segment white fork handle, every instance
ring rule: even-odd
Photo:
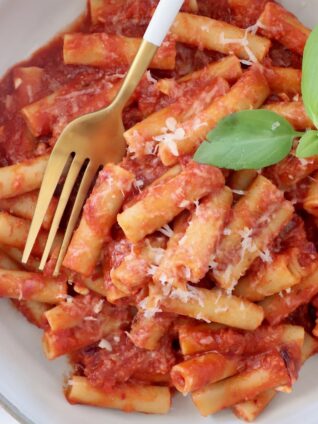
[[[150,23],[145,33],[143,39],[159,47],[162,43],[169,30],[179,11],[184,1],[185,0],[160,0]]]

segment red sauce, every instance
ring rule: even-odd
[[[115,333],[106,338],[112,350],[95,348],[85,349],[79,354],[84,371],[85,376],[89,379],[90,383],[105,390],[109,390],[117,383],[122,383],[126,382],[135,374],[149,373],[152,374],[160,374],[164,375],[168,373],[176,360],[171,347],[170,341],[166,339],[162,341],[161,346],[158,350],[150,351],[136,347],[124,333]]]

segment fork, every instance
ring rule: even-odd
[[[61,266],[74,229],[80,215],[86,197],[100,167],[110,162],[119,163],[125,155],[127,146],[123,136],[124,130],[122,119],[123,108],[131,96],[151,62],[158,48],[162,43],[183,3],[183,0],[160,0],[144,36],[137,54],[113,102],[107,107],[96,112],[84,115],[76,119],[67,125],[58,139],[52,151],[45,171],[34,214],[31,224],[22,259],[22,263],[27,263],[39,232],[47,209],[65,168],[70,163],[68,170],[40,263],[39,269],[43,271],[51,250],[64,212],[75,184],[84,165],[87,164],[77,192],[63,240],[58,252],[57,260],[53,275],[58,275]]]

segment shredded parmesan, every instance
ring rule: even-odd
[[[255,24],[254,26],[250,27],[245,30],[244,37],[242,38],[225,38],[224,33],[225,32],[221,32],[220,39],[220,43],[224,45],[225,44],[237,44],[241,45],[244,49],[248,57],[250,63],[257,63],[258,61],[252,50],[251,50],[249,46],[248,35],[249,32],[253,32],[255,28]]]
[[[159,231],[160,232],[167,237],[171,238],[174,234],[173,229],[172,231],[171,227],[167,224],[165,225],[157,231]]]
[[[163,134],[152,137],[154,141],[159,142],[167,146],[171,153],[175,156],[179,156],[179,154],[177,146],[176,141],[184,139],[186,134],[184,129],[180,127],[177,127],[178,123],[174,117],[168,117],[165,122],[166,126],[162,128]]]
[[[148,70],[146,73],[146,77],[148,81],[149,82],[153,84],[156,84],[157,82],[157,80],[156,79],[152,77],[151,72]]]
[[[265,250],[260,252],[260,257],[263,262],[268,263],[272,263],[273,261],[271,254],[268,248],[265,248],[267,249],[263,249]]]
[[[103,309],[104,299],[100,299],[94,306],[93,308],[93,312],[96,314],[100,313],[102,310]]]
[[[209,263],[209,269],[211,269],[212,270],[217,268],[218,264],[215,260],[216,256],[214,253],[210,258]]]
[[[241,234],[242,240],[242,248],[243,252],[245,251],[254,252],[256,248],[251,237],[253,230],[249,228],[245,227],[244,228],[242,231],[239,231],[240,236]]]
[[[232,231],[230,230],[232,229],[226,228],[223,230],[223,234],[226,236],[231,235]]]
[[[245,192],[247,191],[241,190],[232,189],[232,191],[233,193],[239,195],[243,195],[241,196],[245,195]]]
[[[134,186],[140,191],[142,190],[140,190],[144,185],[144,184],[143,180],[139,179],[140,180],[135,180],[134,182]]]
[[[21,78],[18,78],[14,79],[14,88],[17,89],[19,88],[22,83],[22,79]]]
[[[178,288],[172,288],[170,295],[171,298],[179,299],[182,303],[187,303],[191,300],[198,302],[201,307],[204,307],[204,303],[203,300],[198,292],[190,286],[188,285],[186,290]]]
[[[73,297],[68,295],[66,297],[66,301],[69,305],[70,304],[73,302]]]
[[[190,205],[190,201],[186,200],[183,200],[179,205],[180,208],[185,208]]]
[[[196,315],[196,319],[206,321],[204,322],[211,323],[211,321],[206,318],[201,314],[203,313],[200,313]],[[202,340],[201,341],[201,342],[203,345],[204,343],[202,343]]]
[[[103,339],[99,342],[98,347],[101,347],[99,348],[104,349],[110,352],[112,351],[112,346],[109,341],[105,340],[107,339]]]
[[[142,309],[145,318],[148,319],[152,318],[156,313],[161,312],[162,312],[161,308],[159,307],[160,299],[159,297],[155,298],[156,299],[152,298],[148,297],[144,298],[139,304],[140,309]]]

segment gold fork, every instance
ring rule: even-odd
[[[84,164],[88,163],[81,181],[72,209],[63,240],[58,255],[54,275],[58,274],[73,232],[88,192],[99,168],[109,162],[116,163],[120,162],[126,153],[126,143],[123,136],[124,128],[122,120],[122,112],[125,105],[131,96],[151,62],[158,48],[161,44],[182,5],[183,0],[160,0],[155,12],[145,34],[138,52],[114,101],[107,108],[80,117],[68,124],[57,141],[50,156],[45,172],[23,255],[22,262],[27,263],[36,239],[40,230],[45,214],[66,165],[70,164],[42,257],[39,268],[43,270],[51,250],[64,212],[75,183]]]

